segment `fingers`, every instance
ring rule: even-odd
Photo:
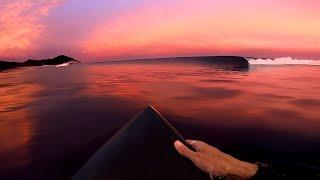
[[[175,149],[177,150],[179,154],[183,156],[188,158],[189,159],[193,161],[193,159],[194,161],[196,157],[196,153],[195,152],[191,150],[182,143],[181,142],[177,140],[177,141],[174,142]]]
[[[196,151],[200,151],[202,146],[202,142],[194,140],[186,140],[186,142],[192,146]]]

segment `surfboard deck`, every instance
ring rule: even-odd
[[[179,155],[174,148],[173,144],[176,139],[186,144],[185,140],[169,122],[159,113],[152,107],[150,106],[127,123],[89,159],[87,163],[74,175],[73,180],[86,180],[90,179],[95,180],[100,180],[104,179],[113,180],[144,179],[184,179],[197,180],[210,179],[209,176],[195,167],[191,161]]]

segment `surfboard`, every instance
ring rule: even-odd
[[[175,140],[179,140],[187,145],[185,140],[171,124],[156,110],[151,106],[149,106],[126,124],[96,152],[78,172],[73,176],[72,180],[107,180],[150,179],[156,180],[173,179],[182,179],[199,180],[210,179],[208,175],[201,171],[189,160],[179,155],[174,148],[173,144]]]

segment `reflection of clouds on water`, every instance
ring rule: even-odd
[[[0,168],[0,175],[2,170],[15,168],[24,166],[30,162],[29,149],[28,149],[30,141],[33,135],[32,131],[32,126],[30,120],[30,113],[27,109],[17,110],[18,111],[9,112],[4,114],[0,112],[0,159],[1,163]]]
[[[197,123],[210,124],[228,123],[231,126],[237,125],[242,126],[251,125],[258,126],[262,125],[266,128],[307,135],[316,135],[318,125],[311,124],[319,112],[310,112],[310,109],[301,110],[291,104],[290,101],[300,97],[314,96],[311,91],[316,84],[313,81],[320,79],[312,66],[307,69],[313,73],[308,73],[297,67],[283,67],[254,69],[254,71],[244,72],[221,71],[221,69],[209,68],[203,65],[178,63],[172,64],[168,63],[148,64],[148,65],[137,63],[112,64],[94,65],[87,68],[87,87],[80,93],[95,96],[113,96],[121,99],[134,100],[138,99],[145,103],[140,106],[151,104],[158,108],[163,112],[171,112],[178,116],[187,117],[197,117]],[[304,76],[306,73],[312,82],[299,81],[295,79]],[[285,119],[286,114],[290,118],[295,119],[294,126],[289,126],[290,122]],[[306,94],[304,89],[308,89],[310,94]],[[313,103],[314,107],[318,105]]]
[[[318,119],[320,112],[318,111],[320,98],[318,89],[319,73],[317,66],[293,66],[261,67],[246,71],[225,71],[201,64],[191,63],[153,63],[148,64],[138,63],[98,63],[94,64],[82,64],[65,68],[47,67],[31,68],[11,71],[7,73],[0,73],[0,143],[0,159],[24,165],[30,158],[33,168],[44,170],[35,175],[43,177],[54,172],[59,172],[61,176],[69,175],[76,171],[90,155],[127,121],[147,105],[153,105],[187,137],[204,139],[221,146],[227,146],[234,150],[241,147],[241,155],[245,154],[245,148],[258,147],[268,153],[275,147],[288,153],[292,153],[290,157],[295,157],[296,152],[290,151],[292,147],[303,145],[299,152],[312,152],[318,149],[314,146],[319,138],[320,123]],[[74,162],[74,164],[65,164],[65,162]],[[304,150],[311,147],[310,151]]]
[[[29,161],[29,153],[28,149],[30,141],[33,135],[32,118],[32,113],[29,108],[35,100],[38,100],[33,96],[38,93],[42,89],[39,85],[32,83],[17,83],[13,81],[19,79],[12,79],[9,77],[5,78],[0,80],[2,84],[9,84],[0,88],[0,153],[12,152],[6,156],[1,156],[0,158],[7,166],[2,168],[13,168],[10,166],[19,166],[23,165]],[[3,73],[1,76],[3,77]]]
[[[184,100],[208,100],[212,99],[217,100],[222,100],[235,97],[242,94],[243,92],[240,90],[231,89],[220,87],[202,88],[196,87],[198,88],[192,88],[195,90],[188,95],[183,96],[179,96],[175,97],[175,99]]]
[[[0,90],[0,97],[1,95],[0,104],[0,113],[3,112],[9,112],[25,108],[25,106],[34,101],[33,95],[35,95],[38,91],[42,90],[40,89],[42,88],[35,84],[30,83],[28,84],[18,84],[14,83],[14,84],[3,87]]]

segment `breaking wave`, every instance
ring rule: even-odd
[[[56,65],[56,67],[65,67],[70,65],[70,63],[68,61],[67,63],[63,63],[63,64]]]
[[[258,59],[252,58],[248,58],[249,64],[253,64],[270,65],[320,65],[320,60],[301,59],[295,59],[291,57],[282,57],[280,58],[270,59],[256,58]]]

